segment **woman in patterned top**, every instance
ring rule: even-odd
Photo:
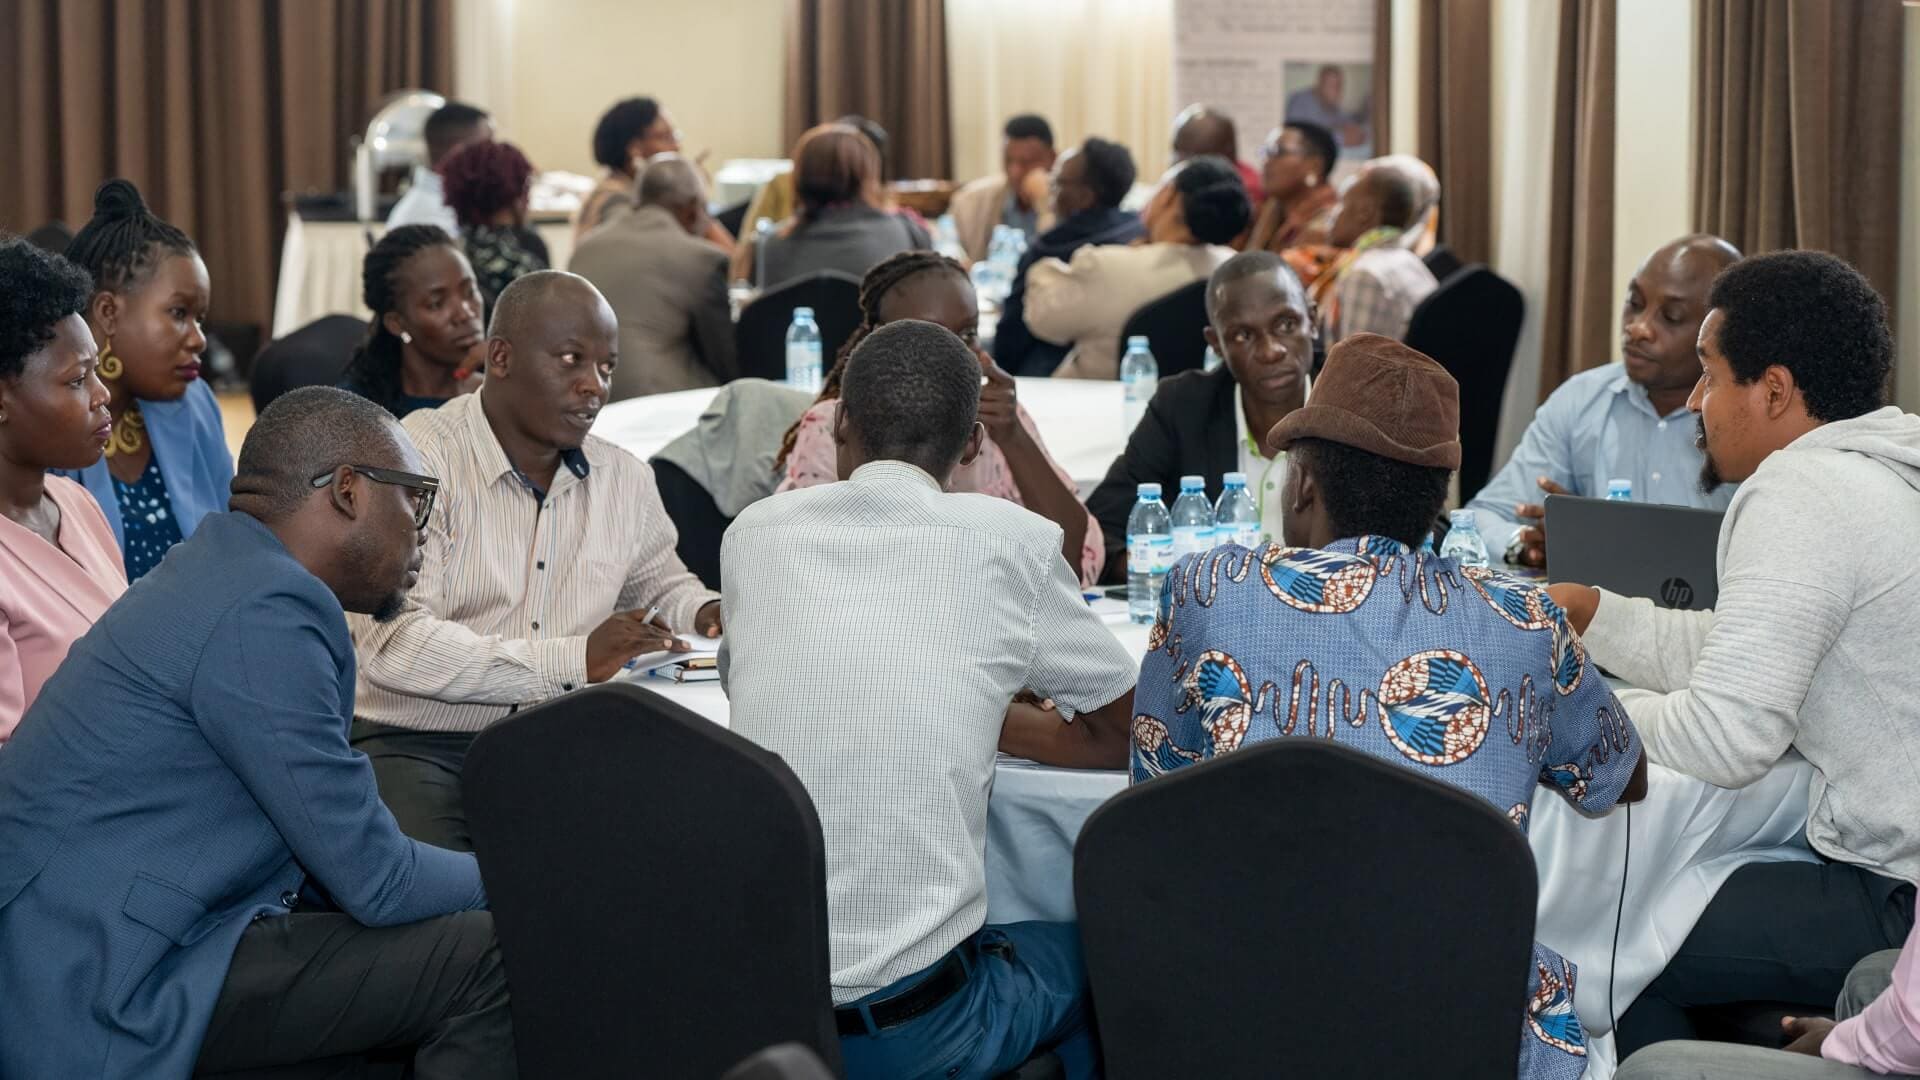
[[[234,469],[216,400],[201,378],[200,358],[208,343],[202,325],[210,304],[209,272],[188,236],[152,214],[131,182],[114,178],[97,190],[94,214],[71,243],[66,256],[93,276],[93,289],[86,316],[100,355],[98,374],[109,390],[112,430],[103,461],[64,474],[81,482],[100,504],[122,548],[128,581],[136,580],[158,563],[170,547],[191,533],[206,514],[225,509]]]
[[[1073,480],[1048,454],[1032,419],[1018,403],[1015,381],[978,346],[978,304],[967,272],[953,259],[928,251],[907,251],[881,262],[865,275],[859,301],[864,320],[841,349],[815,403],[787,434],[774,466],[783,476],[777,491],[833,482],[837,479],[837,451],[832,434],[842,374],[853,349],[878,326],[907,318],[935,323],[958,335],[978,356],[986,383],[980,395],[979,418],[988,433],[978,457],[955,468],[947,490],[995,495],[1035,511],[1063,527],[1063,554],[1087,585],[1097,581],[1106,556],[1102,529],[1079,501]]]
[[[490,320],[495,299],[512,281],[530,272],[550,268],[550,257],[544,242],[528,224],[531,182],[535,169],[522,152],[510,143],[487,141],[472,143],[455,152],[441,164],[445,201],[460,222],[466,253],[484,298],[485,316]]]

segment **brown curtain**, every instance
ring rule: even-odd
[[[137,184],[155,212],[192,235],[210,268],[214,321],[269,327],[283,225],[282,191],[343,190],[351,172],[350,136],[363,129],[378,100],[396,88],[419,87],[444,91],[452,85],[452,0],[13,0],[0,6],[0,147],[0,228],[21,233],[58,219],[77,229],[91,214],[92,191],[106,178],[123,175]]]
[[[848,114],[861,114],[880,123],[889,132],[888,175],[893,178],[948,178],[952,169],[948,98],[949,90],[944,0],[790,0],[787,27],[787,91],[784,131],[789,147],[811,126]]]
[[[1699,0],[1696,100],[1698,137],[1695,159],[1694,223],[1698,229],[1723,236],[1749,254],[1786,247],[1830,251],[1856,265],[1890,302],[1898,295],[1898,250],[1901,230],[1920,224],[1899,222],[1904,44],[1903,6],[1890,0]]]
[[[1438,241],[1451,247],[1464,262],[1489,262],[1492,256],[1491,39],[1492,33],[1491,0],[1422,0],[1420,8],[1417,154],[1435,169],[1441,185],[1441,210]]]
[[[1383,153],[1391,146],[1390,131],[1391,98],[1392,22],[1393,0],[1374,0],[1374,29],[1373,66],[1371,85],[1373,144],[1377,153]]]
[[[1612,310],[1614,211],[1617,0],[1560,0],[1549,231],[1549,263],[1543,330],[1539,395],[1542,401],[1572,374],[1610,362],[1614,322]]]

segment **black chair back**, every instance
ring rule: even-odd
[[[800,1042],[837,1071],[841,1057],[830,997],[825,860],[821,826],[806,791],[779,757],[672,702],[624,681],[590,687],[496,722],[474,741],[463,768],[464,801],[508,976],[520,1075],[569,1078],[718,1077],[752,1053],[783,1042]]]
[[[340,381],[356,347],[365,339],[369,329],[367,321],[354,316],[337,314],[325,316],[267,344],[255,357],[250,374],[250,392],[257,414],[275,399],[288,391],[310,385],[333,386]]]
[[[29,243],[47,252],[64,255],[77,234],[62,222],[53,221],[39,227],[27,234],[26,239]]]
[[[1444,283],[1455,273],[1463,269],[1465,264],[1447,245],[1438,244],[1423,257],[1423,261],[1438,282]]]
[[[727,232],[736,238],[740,237],[745,217],[750,205],[750,201],[742,201],[724,208],[713,216]]]
[[[1128,337],[1146,335],[1162,378],[1203,367],[1207,345],[1203,336],[1207,323],[1205,300],[1207,281],[1203,279],[1181,287],[1140,307],[1128,318],[1122,333],[1120,348],[1123,356]]]
[[[720,543],[731,520],[723,515],[711,494],[681,467],[667,460],[654,458],[651,464],[662,503],[677,532],[676,551],[683,563],[709,588],[715,591],[721,591]]]
[[[1483,265],[1472,264],[1453,274],[1414,309],[1404,341],[1407,345],[1438,361],[1459,382],[1461,439],[1464,452],[1458,486],[1463,499],[1470,499],[1482,489],[1492,472],[1494,450],[1504,394],[1524,314],[1524,299],[1517,288]]]
[[[1221,1078],[1419,1076],[1473,1078],[1514,1075],[1521,1041],[1537,886],[1528,843],[1503,814],[1469,793],[1335,743],[1306,737],[1270,740],[1130,788],[1094,811],[1076,844],[1074,885],[1087,967],[1110,1080],[1183,1076]]]
[[[786,379],[785,340],[795,308],[812,307],[822,335],[823,370],[830,369],[840,349],[862,321],[859,306],[860,280],[846,273],[828,270],[801,277],[765,292],[743,308],[735,328],[741,377],[755,377],[778,381]]]

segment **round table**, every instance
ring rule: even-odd
[[[1649,767],[1649,795],[1632,809],[1589,818],[1543,787],[1535,794],[1529,831],[1540,883],[1535,938],[1578,966],[1577,1011],[1590,1036],[1589,1080],[1605,1080],[1614,1070],[1611,1024],[1664,969],[1724,880],[1738,867],[1755,861],[1814,861],[1804,839],[1811,767],[1791,752],[1760,781],[1740,790],[1719,788],[1656,764]],[[1094,809],[1128,785],[1126,773],[1055,768],[1001,756],[988,808],[986,859],[989,923],[1073,920],[1072,849],[1079,830]],[[729,720],[729,703],[718,682],[685,684],[642,677],[636,682],[724,726]],[[1092,606],[1134,656],[1145,656],[1148,627],[1128,622],[1124,603],[1101,598]],[[1625,858],[1629,822],[1632,830],[1631,858]]]
[[[1022,378],[1017,379],[1019,401],[1033,418],[1051,455],[1078,484],[1083,495],[1098,483],[1126,443],[1121,388],[1117,381]],[[672,439],[692,428],[718,389],[706,388],[625,399],[604,407],[594,427],[594,433],[648,461]]]

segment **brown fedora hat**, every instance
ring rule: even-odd
[[[1320,439],[1352,447],[1407,464],[1458,469],[1461,462],[1458,386],[1454,378],[1433,360],[1395,340],[1375,334],[1356,334],[1334,345],[1305,405],[1282,419],[1266,436],[1269,450],[1287,450],[1297,439]]]

